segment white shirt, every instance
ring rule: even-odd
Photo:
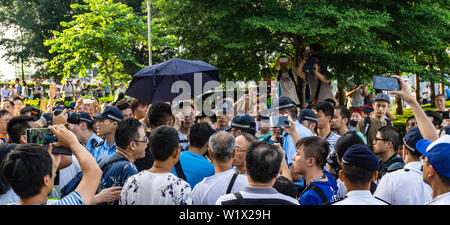
[[[381,179],[374,194],[377,197],[393,205],[422,205],[431,200],[432,195],[432,191],[430,186],[423,182],[422,173],[421,169],[422,163],[420,162],[410,162],[403,167],[405,168],[389,173],[385,174]]]
[[[425,204],[427,205],[450,205],[450,192],[448,192],[443,194],[442,194],[436,197],[429,202]]]
[[[351,191],[346,194],[346,198],[340,201],[338,201],[332,204],[333,205],[387,205],[386,203],[373,197],[370,191],[368,190],[353,190],[355,191]]]
[[[297,104],[300,102],[298,98],[296,88],[294,83],[290,77],[288,72],[285,72],[281,74],[280,81],[279,81],[281,88],[281,96],[286,96],[288,97]],[[297,76],[293,70],[292,72],[293,77],[296,81],[297,80]],[[278,76],[278,73],[275,75]]]
[[[171,173],[152,173],[145,170],[128,178],[123,187],[122,190],[119,202],[120,205],[192,205],[191,188],[187,182],[177,177]]]
[[[81,172],[81,168],[77,159],[73,153],[72,158],[72,164],[67,167],[63,169],[59,170],[59,185],[55,185],[54,187],[58,194],[56,197],[60,198],[61,189],[71,181],[78,173],[79,172]]]
[[[192,193],[192,199],[194,205],[214,205],[219,197],[226,194],[229,184],[235,172],[234,168],[224,172],[205,178],[193,188]],[[248,186],[248,181],[247,177],[242,175],[238,175],[233,185],[230,193],[233,193],[241,191],[244,188]]]

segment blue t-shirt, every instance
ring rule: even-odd
[[[113,153],[113,154],[106,156],[100,160],[98,164],[99,164],[100,168],[108,162],[117,158],[124,159],[113,163],[105,168],[104,168],[100,183],[98,188],[97,193],[101,192],[104,189],[109,188],[115,186],[119,186],[123,187],[124,184],[129,177],[138,173],[136,166],[132,163],[127,160],[124,156],[117,153]],[[118,200],[115,202],[105,203],[111,205],[118,205]]]
[[[204,156],[188,151],[182,151],[180,157],[180,161],[183,172],[192,190],[196,184],[203,180],[206,176],[207,177],[214,175],[215,173],[214,165],[207,160]],[[176,172],[175,167],[173,167],[172,172],[174,175],[178,176]]]
[[[337,200],[337,194],[338,188],[337,183],[333,176],[328,172],[324,169],[323,173],[327,176],[328,180],[329,181],[316,181],[311,183],[310,185],[314,185],[322,190],[327,199],[327,201],[333,202]],[[324,203],[321,199],[319,194],[314,190],[313,189],[309,189],[309,190],[305,192],[300,196],[299,201],[300,205],[320,205]]]

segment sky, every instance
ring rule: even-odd
[[[10,79],[14,78],[14,74],[15,68],[14,70],[14,65],[10,64],[2,57],[5,53],[4,48],[3,50],[0,46],[0,75],[3,77],[0,77],[1,80]],[[13,30],[7,30],[5,33],[4,37],[12,37],[13,33]]]

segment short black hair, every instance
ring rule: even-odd
[[[122,149],[126,149],[129,144],[132,140],[136,140],[140,139],[138,130],[141,126],[145,132],[144,124],[138,120],[133,118],[128,118],[130,119],[123,120],[118,123],[115,134],[115,140],[117,147],[121,148]]]
[[[1,166],[2,174],[15,193],[23,199],[32,197],[40,193],[44,183],[44,176],[49,175],[52,177],[52,160],[50,155],[40,144],[24,144],[19,146],[8,154],[5,160],[3,161]]]
[[[440,127],[443,121],[443,119],[439,113],[431,110],[426,110],[425,112],[427,116],[432,117],[433,117],[433,121],[432,122],[434,126],[438,126]]]
[[[162,102],[157,102],[153,104],[152,104],[149,110],[148,115],[150,126],[157,127],[163,125],[164,125],[169,121],[173,121],[174,117],[172,113],[171,107],[169,104]]]
[[[22,115],[21,116],[17,116],[10,119],[7,125],[7,131],[9,138],[9,143],[15,143],[19,144],[20,142],[20,137],[25,134],[27,128],[31,128],[31,127],[28,123],[28,122],[32,122],[34,121],[34,117],[30,116]]]
[[[150,151],[152,156],[154,160],[162,161],[166,161],[173,153],[179,146],[180,141],[177,130],[167,125],[162,125],[164,126],[160,126],[154,130],[152,130],[150,136],[149,141]]]
[[[16,105],[12,102],[14,101],[8,100],[3,100],[3,102],[9,102],[12,106]]]
[[[7,110],[4,109],[0,110],[0,118],[4,117],[6,114],[10,114],[11,113]]]
[[[351,116],[351,115],[349,110],[344,106],[337,106],[334,108],[340,110],[340,115],[342,119],[347,118],[347,125],[350,120]]]
[[[334,115],[334,109],[333,105],[329,102],[325,101],[322,101],[318,103],[314,106],[314,108],[317,112],[321,111],[323,112],[325,116],[330,116],[331,119]]]
[[[130,105],[133,111],[134,112],[138,106],[139,107],[141,105],[147,105],[149,104],[145,102],[135,98],[136,99],[133,99]]]
[[[296,144],[296,149],[299,149],[303,144],[303,149],[305,154],[305,158],[313,158],[315,159],[315,163],[317,168],[323,168],[327,162],[327,159],[330,149],[329,147],[330,145],[327,141],[322,138],[318,136],[309,136],[311,137],[306,137],[299,140]]]
[[[130,108],[131,110],[131,108],[130,104],[124,101],[117,103],[116,106],[118,109],[122,111],[127,109]]]
[[[208,141],[211,135],[215,134],[215,130],[207,123],[203,122],[201,123],[196,123],[190,128],[189,135],[189,145],[194,146],[192,147],[202,148]]]
[[[264,141],[258,141],[254,142],[248,147],[246,155],[246,165],[248,173],[248,177],[249,175],[253,181],[262,183],[266,183],[270,181],[275,178],[279,171],[282,158],[282,154],[278,151],[277,147]]]
[[[408,117],[406,121],[407,122],[412,119],[416,119],[415,118],[414,114],[413,116]]]
[[[279,176],[273,186],[279,193],[289,196],[295,199],[296,197],[297,199],[297,189],[295,184],[284,176]]]
[[[354,132],[349,132],[340,137],[337,141],[334,147],[336,154],[340,162],[341,160],[342,162],[342,158],[346,151],[352,146],[356,144],[365,144],[361,137]]]
[[[348,182],[352,184],[353,186],[358,187],[363,187],[368,184],[371,180],[375,171],[372,171],[363,167],[362,167],[355,165],[350,165],[342,163],[342,170]]]
[[[387,125],[378,129],[377,131],[380,132],[383,139],[391,141],[393,146],[394,150],[397,150],[400,144],[400,135],[398,129],[392,126]]]
[[[337,104],[335,100],[331,98],[327,98],[322,101],[325,101],[330,103],[334,106],[332,107],[336,107],[336,103]]]

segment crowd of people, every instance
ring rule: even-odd
[[[286,62],[276,62],[282,68],[278,74],[281,86],[281,95],[272,99],[269,116],[258,113],[254,115],[237,112],[235,103],[229,99],[222,99],[214,106],[214,115],[208,116],[189,100],[175,103],[157,102],[151,104],[135,99],[124,99],[123,93],[113,102],[100,106],[98,100],[78,98],[73,90],[63,89],[70,86],[70,80],[62,89],[65,101],[74,101],[72,107],[65,106],[63,102],[50,103],[44,112],[23,104],[23,98],[16,96],[3,100],[0,112],[0,171],[0,204],[113,205],[331,205],[403,205],[450,204],[450,129],[449,110],[445,106],[446,95],[436,96],[437,111],[424,111],[409,91],[408,85],[397,75],[402,90],[376,94],[372,100],[364,102],[365,86],[359,85],[348,93],[349,102],[347,106],[338,106],[332,98],[326,71],[318,69],[316,57],[313,64],[303,59],[293,71],[300,78],[310,80],[309,87],[313,94],[307,108],[300,108],[298,100],[284,83],[292,79],[292,72],[286,71]],[[399,130],[393,126],[394,115],[389,111],[390,95],[398,96],[410,106],[415,115],[406,121],[406,131]],[[57,142],[42,144],[31,143],[26,130],[46,127],[57,137]],[[270,120],[278,116],[288,117],[288,125],[275,125]],[[62,153],[62,149],[69,149],[71,154]],[[313,47],[310,51],[321,51]]]

